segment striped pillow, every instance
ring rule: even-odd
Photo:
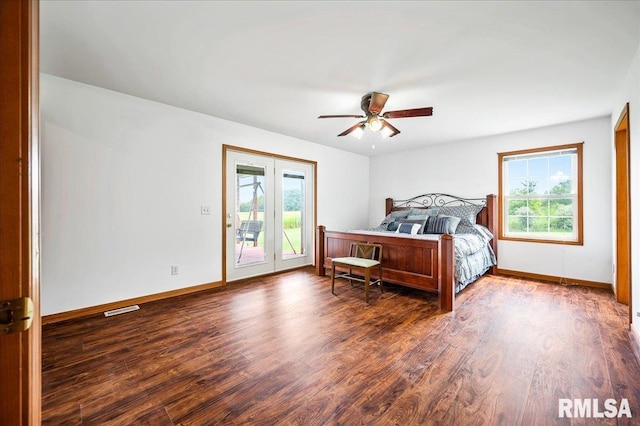
[[[447,217],[429,217],[425,226],[423,233],[428,234],[445,234],[449,232],[450,224],[450,219]]]
[[[438,218],[448,218],[450,222],[449,224],[449,228],[448,233],[451,234],[457,233],[457,229],[461,221],[463,220],[458,217],[440,214],[439,213]]]

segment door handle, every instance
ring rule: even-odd
[[[33,320],[33,302],[28,296],[15,299],[2,301],[0,303],[0,334],[11,334],[25,331],[30,328]]]

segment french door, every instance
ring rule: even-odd
[[[313,259],[313,212],[314,164],[312,163],[229,149],[225,147],[226,167],[225,235],[226,253],[226,280],[230,281],[274,272],[311,264]]]

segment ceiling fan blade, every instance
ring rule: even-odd
[[[402,132],[400,132],[400,131],[388,122],[385,120],[381,120],[383,127],[385,127],[389,129],[392,133],[387,136],[388,137],[392,137]]]
[[[320,119],[323,118],[363,118],[366,116],[360,115],[322,115],[317,117]]]
[[[364,124],[362,123],[364,122],[359,122],[351,127],[340,134],[337,136],[343,136],[347,135],[351,133]]]
[[[369,112],[377,114],[380,114],[389,96],[389,95],[377,92],[372,92],[371,97],[368,108]]]
[[[427,116],[431,116],[433,112],[433,107],[427,107],[425,108],[421,108],[411,109],[392,111],[385,112],[382,116],[385,118],[393,119],[394,118],[405,118]]]

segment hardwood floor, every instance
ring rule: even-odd
[[[99,315],[43,327],[43,425],[101,424],[126,425],[296,424],[305,425],[343,424],[468,425],[599,424],[632,424],[634,419],[558,419],[559,398],[598,398],[601,409],[606,398],[627,399],[633,416],[640,417],[640,367],[628,334],[626,306],[616,303],[613,294],[602,289],[562,286],[502,277],[485,277],[458,294],[456,312],[438,312],[436,295],[388,285],[381,296],[378,288],[371,289],[371,304],[366,306],[362,287],[341,280],[335,283],[337,296],[331,295],[329,278],[315,276],[310,268],[231,284],[227,287],[142,305],[139,311],[108,318]]]

